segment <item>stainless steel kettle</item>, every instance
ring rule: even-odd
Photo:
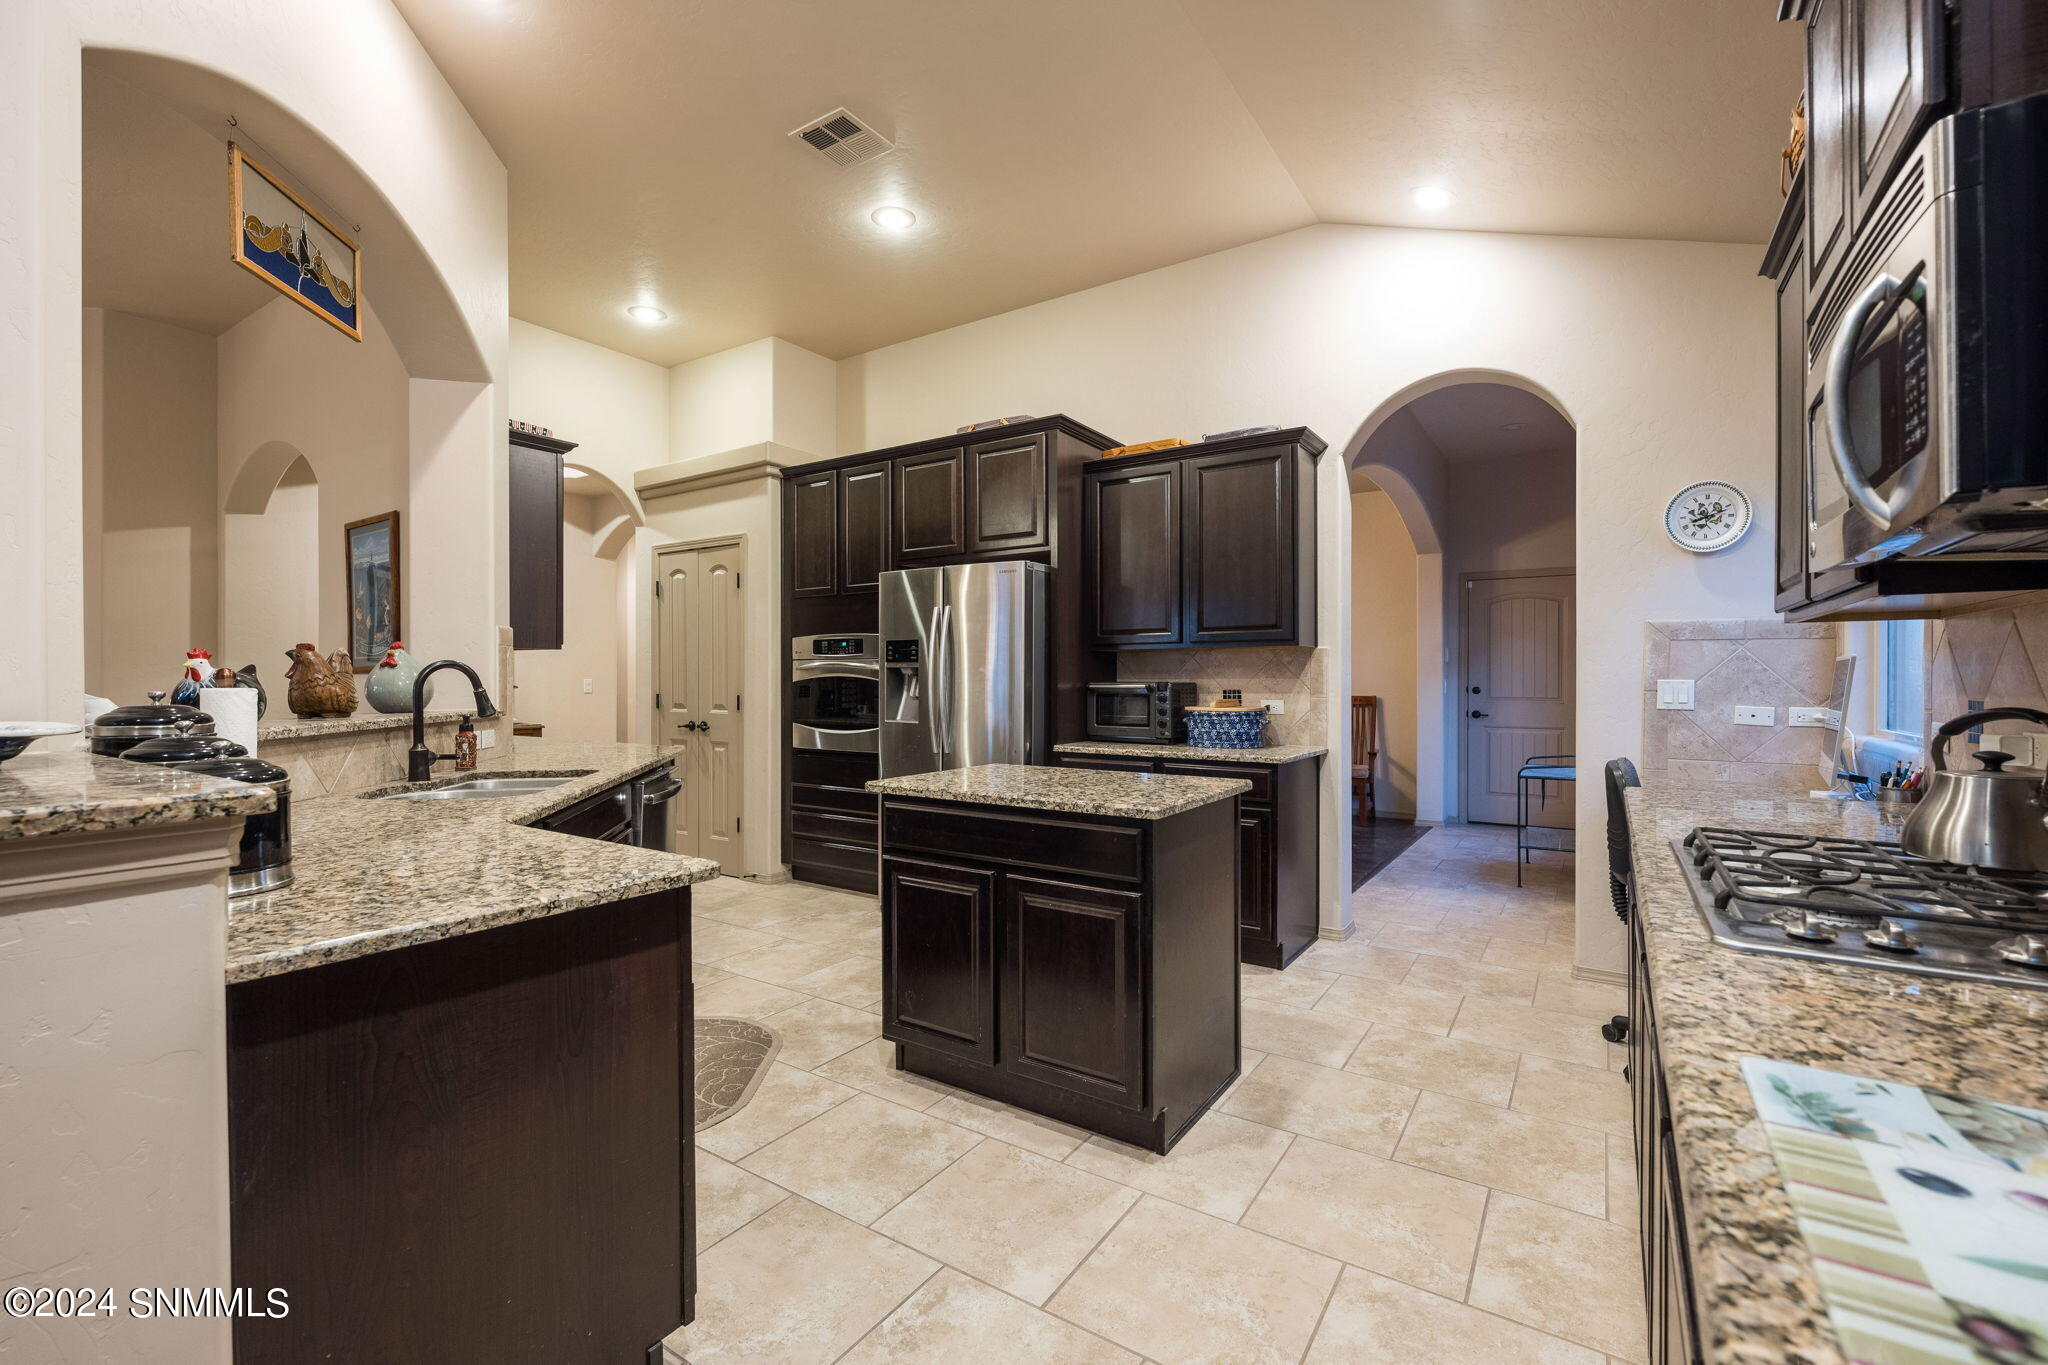
[[[2008,707],[1975,711],[1950,720],[1939,726],[1933,743],[1926,795],[1912,809],[1899,838],[1905,852],[1919,857],[2006,871],[2048,871],[2048,780],[2039,769],[2006,769],[2013,756],[1993,749],[1974,752],[1982,768],[1968,771],[1948,768],[1946,754],[1950,738],[1993,720],[2022,720],[2048,728],[2048,714],[2028,708]]]

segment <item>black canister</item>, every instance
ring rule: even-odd
[[[140,741],[126,748],[119,756],[129,761],[171,765],[221,758],[242,758],[248,756],[246,748],[228,739],[213,734],[212,721],[206,721],[203,729],[192,721],[181,719],[176,722],[170,735]]]
[[[209,737],[216,731],[212,719],[196,708],[165,702],[165,692],[150,692],[151,704],[120,707],[101,713],[87,729],[91,753],[106,757],[118,757],[145,740],[176,737],[179,721],[190,722],[192,734]]]
[[[229,875],[230,897],[276,890],[291,883],[290,778],[285,768],[251,756],[213,758],[174,764],[177,770],[271,787],[277,802],[274,811],[245,817],[238,855]]]

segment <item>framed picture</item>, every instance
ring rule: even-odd
[[[349,653],[355,673],[367,673],[400,637],[400,573],[399,512],[395,511],[349,523],[345,528],[345,555],[349,633]]]
[[[360,253],[354,242],[244,153],[237,144],[230,143],[230,197],[233,238],[231,260],[286,294],[354,340],[360,341]]]

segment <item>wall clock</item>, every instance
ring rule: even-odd
[[[1672,542],[1688,551],[1703,553],[1722,549],[1737,543],[1750,530],[1753,514],[1750,500],[1738,487],[1722,481],[1702,481],[1688,485],[1671,498],[1664,515],[1664,527]]]

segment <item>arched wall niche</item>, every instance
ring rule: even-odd
[[[217,652],[219,661],[237,669],[253,662],[267,688],[281,692],[285,653],[308,633],[308,623],[320,620],[321,600],[320,554],[321,486],[312,464],[293,447],[283,442],[268,442],[250,457],[228,497],[223,515],[223,637]]]

